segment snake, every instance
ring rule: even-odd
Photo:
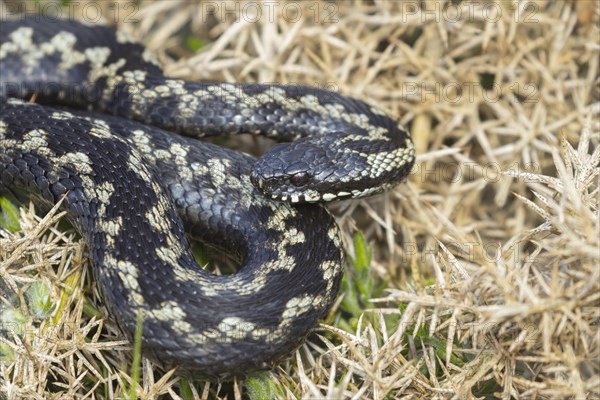
[[[326,317],[339,291],[344,270],[344,253],[338,225],[323,203],[378,194],[395,186],[407,176],[415,159],[414,145],[407,130],[395,119],[366,102],[326,89],[295,85],[190,81],[166,77],[155,55],[125,33],[105,25],[29,16],[2,21],[0,36],[0,192],[21,201],[31,199],[46,209],[58,203],[87,245],[92,274],[109,317],[131,339],[141,320],[141,351],[164,368],[174,367],[202,376],[224,378],[273,367],[298,347],[321,318]],[[201,241],[228,254],[240,264],[238,272],[219,276],[200,267],[190,249],[190,239]],[[259,158],[197,139],[243,133],[266,136],[278,142]]]

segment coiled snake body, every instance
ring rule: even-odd
[[[365,196],[393,187],[410,171],[414,158],[414,147],[406,131],[395,121],[366,103],[324,90],[297,86],[192,82],[166,78],[149,53],[126,36],[107,27],[33,17],[1,22],[0,42],[0,193],[31,197],[44,204],[54,204],[64,197],[63,208],[89,245],[90,260],[97,283],[110,314],[129,336],[135,329],[137,315],[143,317],[142,349],[167,366],[174,365],[206,375],[223,376],[269,367],[296,347],[331,305],[337,293],[343,272],[341,243],[335,222],[322,207],[304,203]],[[223,247],[242,263],[239,273],[219,277],[197,267],[184,234]],[[203,136],[235,133],[263,134],[285,142],[276,146],[257,161],[249,156],[195,140]],[[38,104],[21,102],[32,96]],[[68,105],[71,109],[49,108]]]

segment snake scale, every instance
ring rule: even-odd
[[[109,314],[130,338],[134,333],[138,314],[143,320],[142,344],[144,353],[166,366],[176,366],[204,376],[224,377],[270,367],[298,346],[313,326],[326,314],[337,294],[343,272],[343,255],[337,225],[325,208],[311,203],[372,195],[393,187],[407,175],[414,161],[414,145],[400,124],[367,103],[325,90],[299,86],[197,82],[166,78],[152,54],[126,35],[105,26],[46,19],[36,16],[3,21],[0,36],[0,192],[22,199],[31,198],[47,207],[63,199],[62,208],[87,243],[93,275]],[[281,141],[259,159],[197,140],[201,137],[238,133],[260,134]],[[225,250],[242,264],[236,274],[219,276],[200,269],[191,253],[188,236]]]

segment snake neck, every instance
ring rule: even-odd
[[[126,72],[102,83],[102,107],[112,113],[134,119],[193,137],[243,133],[259,134],[281,141],[291,141],[302,137],[319,136],[342,133],[347,136],[355,135],[373,138],[380,137],[395,141],[398,146],[405,145],[406,133],[395,120],[384,115],[382,111],[363,102],[331,91],[302,85],[274,85],[243,83],[194,82],[170,78],[140,70]]]

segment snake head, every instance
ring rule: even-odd
[[[414,145],[407,139],[401,146],[391,141],[373,141],[363,137],[350,140],[342,134],[329,134],[325,136],[303,138],[291,143],[278,144],[257,161],[253,169],[251,177],[253,184],[266,196],[275,200],[295,203],[314,202],[326,202],[343,199],[369,196],[386,190],[394,186],[408,174],[414,161]]]
[[[266,196],[275,200],[295,203],[316,202],[324,202],[353,197],[352,193],[344,188],[348,185],[348,165],[357,165],[349,162],[333,144],[334,140],[330,136],[328,140],[313,137],[300,139],[291,143],[284,143],[276,145],[258,160],[254,166],[251,177],[253,184]]]

